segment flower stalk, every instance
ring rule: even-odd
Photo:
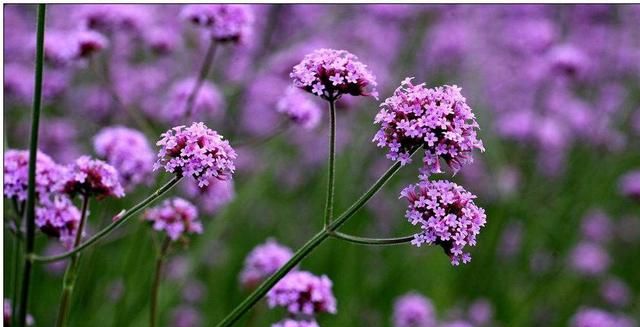
[[[335,106],[336,98],[332,96],[329,98],[330,116],[330,131],[328,167],[328,175],[327,190],[324,219],[324,225],[325,229],[330,223],[333,218],[335,187],[335,172],[336,140],[336,110]]]
[[[212,38],[200,68],[199,72],[198,77],[195,84],[186,101],[185,108],[185,112],[188,118],[191,115],[195,101],[199,92],[199,91],[203,84],[211,69],[217,46],[216,39]]]
[[[158,299],[159,289],[164,261],[167,253],[169,249],[171,243],[171,239],[167,236],[162,244],[156,260],[155,273],[151,291],[150,315],[149,326],[154,327],[156,326],[157,316],[157,303]]]

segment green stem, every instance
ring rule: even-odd
[[[20,259],[21,241],[17,234],[14,238],[13,261],[13,265],[12,270],[13,268],[12,280],[13,284],[11,301],[12,307],[11,317],[12,321],[12,326],[15,326],[16,322],[16,311],[19,288],[18,287],[18,277],[20,266]]]
[[[72,250],[58,255],[46,257],[38,256],[32,254],[29,259],[33,261],[48,262],[59,261],[75,254],[83,250],[107,236],[118,227],[123,224],[136,214],[151,204],[160,197],[166,193],[182,179],[180,176],[176,176],[169,181],[146,198],[127,211],[124,212],[118,219]]]
[[[66,269],[63,279],[63,288],[56,324],[57,327],[66,327],[71,297],[77,276],[79,265],[80,253],[73,255]],[[75,239],[72,247],[75,248],[80,244],[84,230],[84,227],[86,223],[89,203],[89,195],[83,195],[80,223],[76,231]]]
[[[353,243],[365,245],[393,245],[409,243],[414,239],[414,235],[407,236],[394,238],[372,238],[360,237],[338,232],[334,232],[330,235],[335,238]]]
[[[236,322],[261,299],[265,296],[270,289],[292,269],[296,266],[319,245],[345,223],[374,196],[401,167],[400,163],[396,162],[393,166],[388,169],[370,188],[343,213],[335,220],[315,235],[299,249],[295,253],[292,258],[277,271],[267,279],[257,288],[239,305],[216,326],[218,327],[230,327]],[[410,152],[412,156],[418,148]]]
[[[35,190],[36,174],[36,160],[38,144],[38,137],[40,114],[42,102],[42,86],[43,74],[44,42],[46,4],[39,4],[37,17],[36,52],[33,106],[29,152],[28,181],[26,212],[26,237],[25,256],[19,308],[17,312],[18,316],[18,326],[22,327],[26,326],[27,309],[29,297],[32,263],[28,258],[34,253],[35,239],[35,208],[36,194]]]
[[[335,183],[335,159],[336,153],[335,149],[336,145],[336,118],[335,99],[331,98],[329,101],[330,109],[330,138],[329,143],[330,143],[328,163],[328,177],[324,221],[324,227],[326,228],[331,222],[333,218]]]
[[[166,237],[162,245],[156,261],[155,273],[154,280],[152,285],[151,294],[150,312],[150,316],[149,327],[156,327],[157,309],[157,300],[158,296],[163,264],[165,257],[171,243],[171,239],[168,237]]]
[[[217,42],[212,38],[209,46],[206,53],[199,71],[198,78],[191,91],[187,99],[185,106],[185,113],[188,118],[191,115],[194,103],[198,93],[206,78],[209,73],[215,55],[215,51],[217,47]]]

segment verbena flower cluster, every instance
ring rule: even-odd
[[[272,327],[319,327],[319,326],[315,320],[300,320],[286,319],[272,325]]]
[[[72,249],[77,234],[81,216],[80,210],[76,207],[68,197],[64,196],[55,196],[50,200],[44,201],[41,205],[36,208],[36,213],[35,224],[44,234],[58,238],[67,249]]]
[[[257,285],[270,276],[285,264],[293,256],[293,252],[287,247],[280,244],[273,239],[268,239],[265,243],[257,246],[249,253],[245,260],[243,269],[240,274],[240,281],[242,285],[249,288]]]
[[[152,227],[157,231],[165,232],[172,241],[176,241],[184,234],[201,234],[203,231],[203,226],[199,220],[197,208],[189,202],[179,197],[175,197],[166,200],[159,206],[148,209],[144,215],[144,219],[152,223]]]
[[[299,90],[295,88],[289,88],[276,104],[276,111],[285,115],[295,124],[307,129],[312,129],[318,126],[322,115],[320,107],[306,96]]]
[[[45,60],[53,66],[64,66],[78,60],[85,59],[98,52],[104,49],[108,46],[108,41],[106,37],[96,31],[86,30],[79,30],[77,31],[59,31],[49,32],[45,38],[44,51]]]
[[[3,169],[4,177],[3,184],[5,197],[15,199],[18,201],[25,201],[27,198],[28,172],[29,152],[25,150],[16,150],[10,149],[5,152],[4,157],[4,165]],[[36,157],[36,182],[35,189],[39,198],[45,198],[52,192],[56,191],[59,186],[60,179],[62,175],[62,168],[57,164],[47,155],[38,151]]]
[[[596,308],[586,307],[581,309],[572,317],[570,326],[573,327],[635,327],[635,323],[629,318],[623,315],[615,314]]]
[[[234,4],[198,4],[196,5],[188,5],[183,8],[181,16],[185,19],[196,25],[204,28],[211,33],[211,37],[218,42],[238,42],[248,37],[254,20],[251,6]]]
[[[358,57],[344,50],[324,49],[319,49],[307,55],[300,63],[295,66],[290,74],[295,86],[328,100],[336,99],[342,95],[365,96],[373,96],[377,98],[378,94],[376,90],[377,84],[375,78],[366,65],[359,61]]]
[[[452,265],[457,265],[461,262],[466,263],[471,260],[470,254],[464,251],[465,246],[476,246],[476,237],[479,233],[481,228],[486,224],[486,216],[484,210],[473,203],[476,196],[454,183],[447,181],[432,181],[407,186],[401,193],[401,198],[406,198],[409,203],[406,213],[406,217],[411,224],[420,226],[422,231],[414,236],[413,244],[419,247],[423,244],[434,245],[440,245],[451,259]]]
[[[220,180],[227,180],[231,178],[235,170],[234,162],[237,157],[236,152],[222,136],[210,129],[203,122],[197,122],[188,127],[178,126],[162,134],[160,139],[157,143],[161,148],[158,154],[158,159],[154,166],[154,170],[162,167],[168,172],[183,176],[191,176],[197,180],[200,187],[207,186],[209,182],[209,178],[214,177]]]
[[[222,96],[216,86],[208,81],[204,81],[193,101],[191,108],[187,107],[188,100],[197,82],[195,78],[188,78],[178,81],[173,84],[169,90],[166,102],[161,106],[161,110],[157,114],[161,119],[167,122],[172,122],[185,117],[210,118],[216,118],[220,117],[224,109],[224,101]]]
[[[106,197],[124,197],[124,191],[120,183],[118,173],[114,167],[100,160],[92,159],[88,156],[82,156],[73,163],[66,167],[62,178],[61,185],[62,191],[72,196],[78,195],[93,197],[100,199]]]
[[[424,166],[421,170],[421,178],[426,179],[433,173],[441,173],[440,159],[444,160],[455,173],[465,164],[472,162],[471,152],[475,149],[484,150],[483,144],[477,137],[478,124],[471,109],[457,86],[446,86],[429,89],[424,84],[412,85],[411,78],[406,78],[395,91],[393,95],[382,103],[374,122],[381,127],[372,140],[380,147],[387,147],[389,151],[387,157],[404,165],[410,162],[410,152],[417,147],[421,147],[425,150]]]
[[[312,316],[319,313],[336,313],[336,300],[332,292],[332,281],[326,276],[316,276],[309,272],[305,271],[294,271],[289,273],[276,284],[267,294],[267,304],[272,308],[277,306],[286,308],[291,314],[298,315]]]
[[[393,327],[436,327],[436,319],[435,310],[431,301],[418,293],[413,292],[404,295],[395,301],[393,311]]]
[[[118,171],[121,182],[126,188],[131,188],[141,183],[148,182],[153,166],[155,160],[155,156],[148,141],[144,134],[136,130],[122,126],[114,126],[103,129],[94,137],[93,142],[94,148],[98,156],[103,158]]]

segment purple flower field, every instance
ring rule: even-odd
[[[295,327],[342,326],[387,327],[504,327],[511,326],[640,327],[640,5],[228,4],[82,4],[4,5],[3,200],[3,272],[4,326]]]

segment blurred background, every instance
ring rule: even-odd
[[[337,213],[342,212],[393,163],[370,141],[378,128],[372,124],[379,105],[409,75],[430,87],[457,84],[478,118],[487,152],[475,154],[475,161],[451,179],[478,195],[476,203],[486,209],[488,223],[481,233],[470,264],[454,267],[439,247],[365,247],[329,239],[300,265],[303,269],[332,278],[339,313],[318,317],[321,326],[392,326],[394,300],[411,290],[431,300],[440,324],[464,319],[473,326],[568,326],[580,310],[595,308],[632,319],[640,315],[640,5],[250,5],[254,22],[239,42],[218,45],[211,73],[195,101],[194,118],[172,111],[186,100],[184,84],[196,77],[209,43],[207,35],[181,18],[182,5],[49,5],[46,20],[43,118],[40,127],[40,149],[63,165],[83,154],[97,156],[92,139],[105,127],[120,125],[142,131],[153,148],[161,133],[174,126],[201,120],[226,137],[239,153],[235,178],[224,191],[198,195],[188,179],[170,192],[198,203],[204,233],[174,247],[169,258],[159,300],[161,326],[214,326],[249,293],[238,282],[244,259],[252,248],[271,237],[295,250],[322,227],[328,145],[328,103],[306,94],[323,112],[318,125],[307,128],[290,123],[275,109],[290,83],[289,72],[308,52],[323,47],[348,50],[358,56],[377,77],[380,102],[371,97],[344,97],[338,102]],[[149,292],[154,268],[154,235],[149,225],[137,217],[104,242],[84,254],[72,303],[70,323],[74,326],[147,326]],[[36,10],[30,5],[4,5],[4,149],[27,149],[33,86]],[[404,217],[406,202],[398,199],[401,188],[417,181],[417,162],[401,170],[342,230],[356,235],[383,237],[408,235],[418,231]],[[36,266],[30,310],[38,326],[50,326],[55,319],[65,262]],[[127,189],[127,197],[93,203],[88,234],[108,224],[116,213],[138,202],[170,175],[155,171]],[[263,301],[237,326],[268,326],[284,317],[283,310],[269,310]],[[4,228],[4,298],[12,287],[13,241]],[[63,251],[58,240],[38,234],[37,252],[50,254]],[[96,46],[75,53],[79,30],[90,30]],[[5,217],[14,213],[5,201]]]

